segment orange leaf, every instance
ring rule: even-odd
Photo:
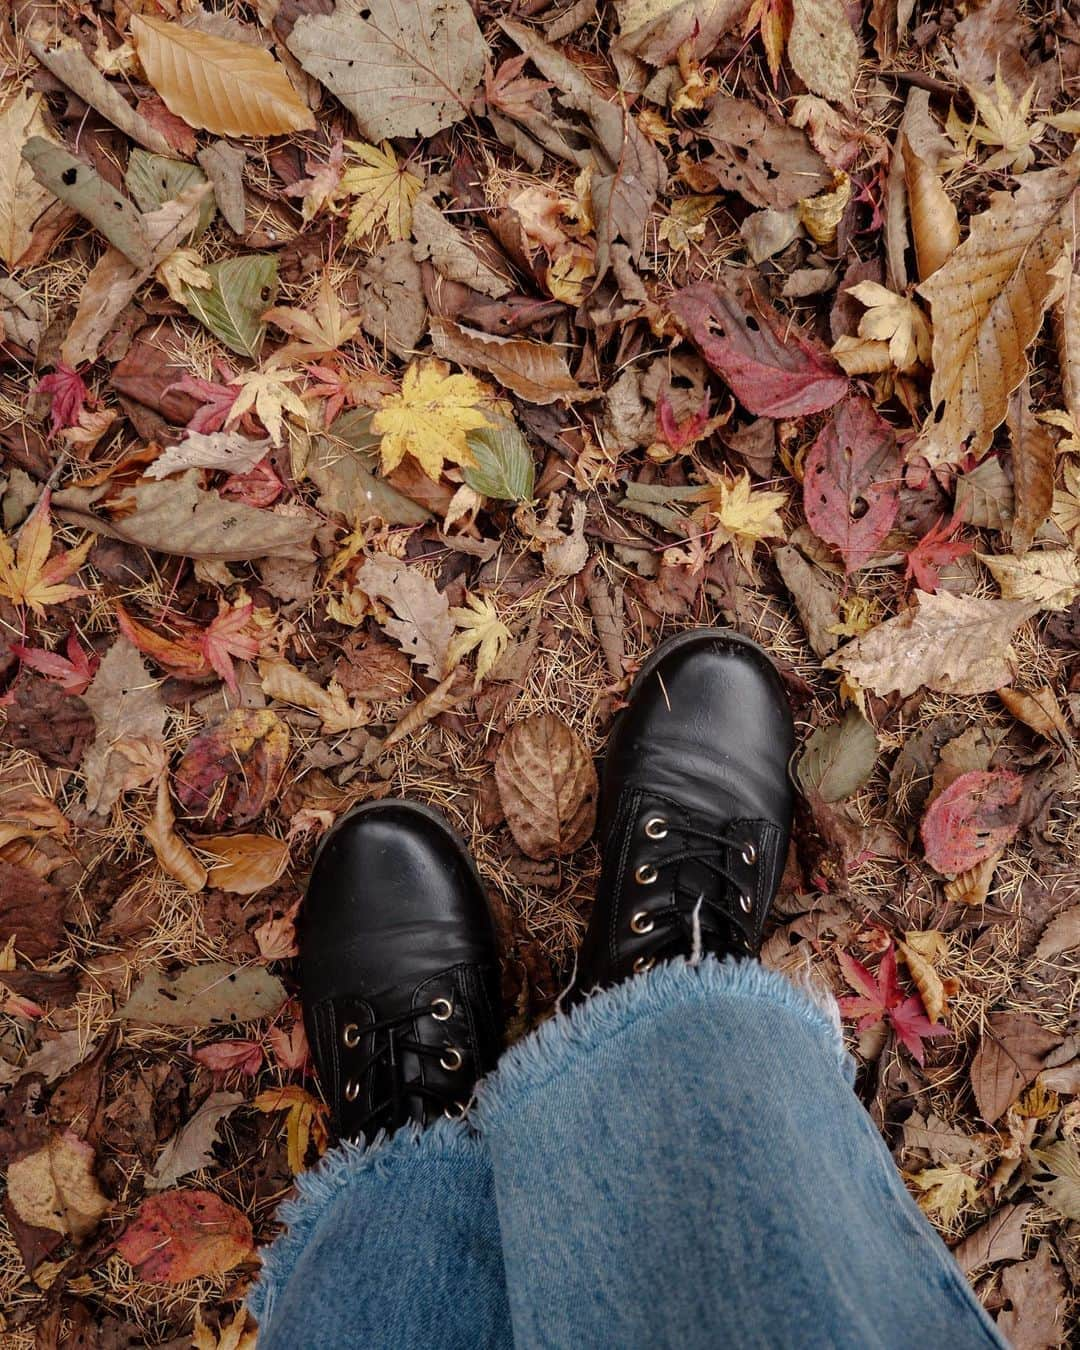
[[[116,1244],[119,1254],[135,1268],[140,1279],[153,1284],[174,1284],[204,1276],[222,1274],[254,1256],[253,1229],[246,1216],[214,1194],[206,1191],[171,1190],[147,1198]]]

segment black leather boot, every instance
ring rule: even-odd
[[[341,820],[323,842],[313,868],[299,926],[303,1007],[313,1060],[339,1136],[353,1138],[465,1111],[477,1079],[495,1065],[502,1035],[496,938],[483,889],[464,843],[435,810],[401,800],[364,804]]]
[[[651,968],[659,960],[680,955],[757,955],[763,926],[784,869],[794,802],[787,768],[794,744],[792,716],[777,672],[760,647],[731,630],[701,629],[665,641],[641,668],[612,732],[603,772],[598,833],[604,858],[595,906],[581,948],[570,996],[572,1000]]]

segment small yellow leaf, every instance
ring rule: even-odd
[[[291,413],[302,425],[306,424],[308,410],[300,395],[288,386],[301,377],[301,372],[272,368],[267,370],[253,370],[236,375],[229,383],[240,391],[226,418],[226,427],[236,425],[246,412],[253,410],[262,422],[275,446],[282,443],[285,411]]]
[[[408,453],[415,458],[429,477],[438,481],[445,462],[471,467],[476,461],[466,439],[468,432],[488,425],[488,417],[476,406],[486,399],[485,390],[472,375],[451,374],[448,364],[438,359],[428,358],[414,362],[406,371],[400,393],[388,396],[372,420],[372,429],[382,435],[381,452],[383,473],[390,473]]]
[[[173,301],[182,305],[186,303],[185,286],[201,289],[211,289],[212,279],[203,266],[204,260],[196,248],[182,247],[176,249],[160,262],[155,273],[156,278],[164,287]]]
[[[841,171],[835,171],[834,186],[831,190],[810,198],[801,199],[797,205],[800,220],[814,241],[823,245],[832,243],[836,238],[839,224],[851,196],[851,181],[848,175]]]
[[[511,636],[508,628],[501,622],[492,601],[467,593],[467,606],[449,609],[449,616],[461,631],[450,641],[447,660],[448,668],[454,668],[472,649],[477,648],[476,679],[477,685],[483,680],[505,651]]]
[[[344,144],[361,160],[361,165],[346,168],[340,180],[340,190],[358,199],[350,214],[346,236],[346,244],[369,239],[384,225],[391,241],[406,239],[411,232],[413,204],[423,187],[423,180],[401,166],[391,145],[385,141],[379,148],[366,143],[349,141]]]
[[[917,1197],[920,1208],[926,1213],[939,1216],[947,1225],[954,1222],[962,1211],[974,1204],[978,1194],[978,1181],[970,1175],[957,1163],[950,1163],[943,1166],[927,1168],[919,1173],[910,1176],[909,1180],[923,1193]]]
[[[321,1155],[328,1141],[328,1132],[326,1123],[327,1107],[297,1085],[285,1085],[263,1091],[256,1096],[252,1105],[265,1114],[287,1109],[288,1159],[290,1169],[294,1175],[304,1170],[305,1157],[310,1143],[314,1141],[317,1150]]]
[[[721,478],[700,489],[689,499],[703,503],[694,513],[694,519],[700,521],[703,527],[712,531],[714,551],[725,543],[731,543],[736,556],[749,567],[755,545],[767,537],[785,537],[783,524],[778,513],[787,503],[787,494],[766,489],[752,489],[749,474],[745,472],[735,479]]]
[[[192,126],[225,136],[267,136],[315,128],[315,117],[296,93],[283,66],[262,48],[213,35],[147,15],[132,15],[129,32],[148,80],[171,112]]]
[[[94,541],[92,534],[75,549],[50,558],[53,537],[49,509],[49,495],[46,491],[38,506],[23,526],[15,550],[4,536],[0,534],[0,595],[18,606],[28,605],[36,614],[43,617],[47,606],[84,594],[83,588],[65,583],[83,564]]]
[[[929,326],[921,309],[911,300],[869,280],[850,287],[848,292],[867,308],[860,320],[858,331],[861,338],[887,343],[891,363],[898,371],[905,372],[914,369],[917,364],[930,365],[931,339]]]

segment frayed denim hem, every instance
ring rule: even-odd
[[[788,978],[753,961],[707,956],[694,965],[681,958],[656,966],[653,970],[596,993],[567,1012],[560,1012],[504,1053],[496,1069],[481,1083],[470,1120],[482,1132],[524,1097],[576,1065],[582,1055],[641,1020],[652,1018],[682,1004],[722,1003],[732,999],[755,1001],[782,1008],[816,1030],[834,1057],[837,1068],[849,1086],[854,1082],[855,1064],[845,1048],[835,1001],[817,987],[797,987]]]
[[[287,1230],[260,1251],[261,1269],[245,1303],[254,1319],[265,1327],[271,1318],[275,1291],[284,1287],[324,1212],[339,1196],[366,1175],[386,1179],[399,1166],[420,1151],[431,1156],[468,1156],[483,1147],[465,1120],[440,1118],[424,1129],[414,1124],[403,1127],[390,1136],[380,1131],[368,1145],[362,1137],[357,1141],[344,1141],[322,1158],[315,1168],[296,1177],[296,1195],[280,1205],[276,1215]]]

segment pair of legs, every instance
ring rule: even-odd
[[[665,643],[643,669],[611,737],[600,802],[601,882],[565,1011],[500,1057],[497,954],[481,885],[463,845],[435,813],[401,802],[362,807],[332,832],[315,863],[300,935],[303,996],[314,1061],[343,1140],[282,1212],[290,1229],[269,1251],[252,1302],[263,1347],[633,1347],[642,1346],[879,1347],[1004,1345],[946,1250],[905,1191],[882,1141],[851,1091],[851,1069],[832,1016],[754,958],[783,868],[793,807],[786,767],[794,744],[790,716],[775,671],[759,650],[736,635],[707,629]]]

